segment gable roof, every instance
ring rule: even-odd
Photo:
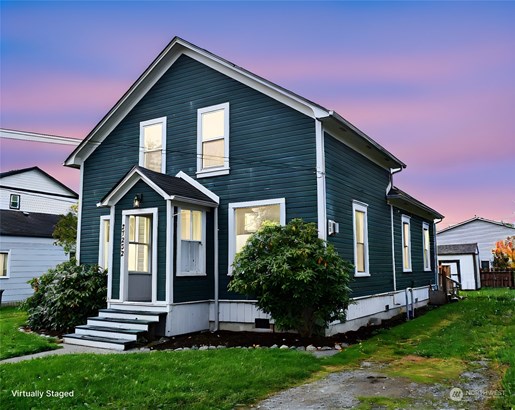
[[[442,245],[438,245],[437,250],[438,255],[450,255],[473,254],[478,254],[478,243],[472,243],[470,244],[458,244]]]
[[[142,180],[165,199],[197,204],[212,207],[218,206],[218,197],[206,188],[194,181],[194,183],[181,176],[172,176],[152,171],[139,166],[134,166],[102,199],[97,205],[100,206],[111,206],[117,203],[122,196],[140,180]]]
[[[488,223],[513,229],[515,235],[515,225],[513,224],[501,221],[496,221],[476,216],[474,217],[469,219],[450,226],[442,229],[437,233],[440,234],[465,225],[471,223],[475,221],[481,221],[487,223]]]
[[[392,205],[396,207],[407,211],[428,219],[442,219],[445,217],[437,211],[433,209],[411,196],[405,192],[396,187],[392,187],[387,195],[387,202]]]
[[[385,168],[406,168],[405,164],[379,144],[335,112],[327,109],[232,63],[212,53],[178,37],[174,37],[167,46],[81,143],[69,156],[65,161],[63,165],[79,168],[82,164],[96,148],[175,62],[183,54],[192,58],[301,112],[315,119],[321,120],[332,133],[336,134],[350,146],[376,161]]]
[[[15,188],[22,191],[34,192],[34,191],[17,187],[7,186],[2,183],[1,179],[7,177],[13,176],[21,174],[35,171],[41,174],[50,180],[55,184],[64,190],[68,192],[70,197],[78,199],[78,194],[74,191],[49,174],[36,166],[26,168],[13,170],[0,173],[0,187],[11,188]],[[41,191],[36,191],[39,193],[44,193]],[[56,195],[54,192],[52,195]]]
[[[26,212],[10,210],[0,210],[0,235],[30,237],[37,237],[52,238],[52,234],[55,226],[59,219],[60,215]]]

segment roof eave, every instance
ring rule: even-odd
[[[443,219],[444,215],[413,198],[411,198],[401,194],[387,194],[387,200],[388,204],[392,205],[422,217],[430,219]]]

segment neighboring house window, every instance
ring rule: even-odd
[[[262,225],[265,221],[269,222],[273,222],[284,225],[286,221],[285,202],[284,198],[250,202],[235,203],[229,204],[229,273],[232,269],[231,266],[234,260],[236,253],[240,252],[252,234],[256,232]]]
[[[229,102],[217,105],[198,109],[197,128],[197,173],[199,177],[222,175],[229,173]]]
[[[111,257],[110,252],[110,234],[111,236],[110,227],[110,216],[101,216],[100,223],[99,246],[99,258],[98,265],[104,269],[108,269],[110,265],[109,261]]]
[[[354,248],[354,254],[355,276],[370,276],[369,269],[369,258],[368,235],[368,214],[367,216],[368,205],[354,200],[353,204]]]
[[[411,259],[411,242],[410,221],[410,217],[406,216],[407,215],[402,215],[402,233],[403,255],[403,272],[412,272]]]
[[[481,260],[481,270],[489,270],[490,268],[490,261],[488,260]]]
[[[177,276],[206,275],[205,264],[205,212],[197,210],[181,209],[180,214],[180,248],[178,258],[178,263]]]
[[[129,238],[128,261],[128,272],[148,273],[152,273],[151,264],[151,237],[152,233],[151,226],[151,217],[147,216],[131,215],[129,218]]]
[[[18,194],[11,194],[10,197],[9,208],[12,209],[20,209],[20,195]]]
[[[9,256],[10,252],[8,251],[0,251],[0,278],[8,278],[9,276]]]
[[[430,245],[429,224],[425,223],[423,223],[423,252],[424,270],[426,271],[430,271],[431,269],[431,260]]]
[[[166,116],[152,120],[146,121],[140,123],[140,146],[139,165],[153,171],[165,173],[166,155]]]

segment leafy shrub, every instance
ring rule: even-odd
[[[229,286],[229,290],[255,297],[259,308],[272,316],[278,326],[283,330],[296,330],[303,336],[310,336],[314,334],[322,334],[329,323],[334,320],[345,320],[345,312],[349,303],[349,284],[352,265],[340,258],[333,246],[320,239],[315,224],[304,222],[300,219],[294,219],[285,226],[264,224],[260,230],[250,237],[243,249],[236,256],[233,265],[233,276]]]
[[[25,301],[24,305],[29,314],[28,323],[30,327],[36,330],[43,329],[53,330],[61,332],[69,331],[75,326],[85,323],[87,317],[96,314],[99,308],[106,307],[107,287],[107,272],[98,266],[76,265],[75,261],[71,260],[60,264],[38,278],[34,278],[29,282],[34,290],[34,294]]]

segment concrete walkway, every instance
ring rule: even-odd
[[[140,350],[136,349],[124,351],[119,351],[103,349],[89,347],[76,345],[66,344],[61,344],[61,348],[54,350],[47,351],[34,354],[16,357],[7,359],[0,361],[0,364],[9,363],[14,363],[44,357],[55,355],[72,354],[90,353],[97,354],[117,354],[135,352],[140,352]]]

